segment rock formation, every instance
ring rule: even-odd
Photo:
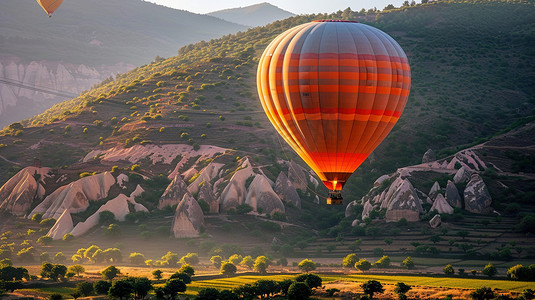
[[[462,208],[462,200],[458,190],[456,186],[452,181],[448,180],[446,188],[445,197],[445,198],[449,205],[453,207]]]
[[[280,198],[280,199],[284,201],[293,203],[297,208],[301,208],[301,200],[295,188],[291,182],[285,174],[282,171],[278,176],[275,183],[275,191]]]
[[[171,207],[178,204],[183,198],[186,194],[190,196],[192,195],[188,190],[186,183],[183,180],[181,176],[177,174],[169,185],[164,192],[159,201],[158,206],[159,209],[162,209],[167,206]]]
[[[454,183],[457,184],[463,184],[467,182],[470,178],[470,173],[463,167],[461,167],[456,173],[454,176]]]
[[[492,199],[482,178],[476,173],[472,175],[470,180],[467,185],[464,191],[464,197],[465,209],[473,213],[484,214],[492,212],[491,203],[492,203]]]
[[[438,194],[436,197],[434,202],[430,210],[431,211],[437,210],[439,214],[440,213],[453,214],[454,210],[448,203],[442,194]]]
[[[61,240],[65,234],[70,233],[73,229],[73,222],[71,216],[71,215],[68,210],[69,209],[65,209],[54,225],[48,232],[46,235],[50,237],[54,240]]]
[[[213,179],[217,177],[218,173],[220,170],[224,165],[220,163],[218,163],[210,162],[207,166],[200,171],[200,175],[188,186],[188,189],[192,195],[199,191],[199,185],[203,182],[210,183]]]
[[[288,178],[292,184],[295,188],[304,191],[306,190],[310,175],[306,170],[298,164],[293,161],[291,161],[287,163],[288,167]]]
[[[431,188],[428,195],[432,199],[434,199],[438,193],[441,189],[441,188],[438,182],[435,181],[435,182]]]
[[[59,188],[43,200],[31,213],[29,217],[37,213],[42,213],[44,218],[59,218],[66,208],[71,213],[78,213],[87,209],[90,201],[96,201],[108,197],[108,192],[112,185],[115,184],[115,179],[110,172],[106,172],[82,178],[65,186]]]
[[[219,201],[214,194],[211,186],[209,182],[206,182],[202,184],[201,185],[198,192],[197,198],[200,202],[201,200],[207,203],[209,207],[209,213],[212,214],[218,214],[219,212]]]
[[[369,201],[367,201],[364,205],[362,213],[362,217],[361,219],[363,220],[368,217],[369,217],[370,212],[373,210],[373,206],[371,205]]]
[[[429,222],[430,226],[433,228],[435,228],[441,225],[441,216],[438,214],[436,214]]]
[[[223,210],[225,210],[236,207],[236,206],[244,203],[247,193],[245,184],[248,179],[253,176],[256,176],[247,158],[244,158],[242,162],[241,167],[232,177],[230,181],[221,194],[220,198],[220,202]]]
[[[126,189],[126,187],[125,183],[129,181],[129,179],[127,175],[125,174],[121,174],[117,176],[117,183],[121,188]]]
[[[204,215],[201,208],[195,199],[190,195],[186,194],[180,202],[176,209],[171,229],[172,234],[177,238],[181,238],[196,237],[200,234],[200,230],[204,223]]]
[[[40,180],[48,176],[49,168],[26,167],[20,171],[6,182],[0,189],[0,211],[4,211],[16,216],[23,216],[36,200],[42,200],[45,190]]]
[[[428,149],[424,154],[422,158],[422,163],[427,163],[432,162],[436,160],[436,156],[434,151],[432,149]]]
[[[351,216],[352,216],[352,212],[351,214],[353,207],[354,207],[360,203],[356,201],[358,200],[353,200],[355,201],[351,201],[346,207],[345,212],[345,217],[347,218]]]
[[[391,177],[388,175],[383,175],[381,176],[377,179],[376,180],[373,185],[374,187],[378,187],[379,186],[385,181]]]
[[[387,210],[385,218],[387,222],[398,221],[403,218],[412,222],[419,221],[419,214],[423,212],[420,200],[414,188],[408,179],[403,179],[399,176],[392,184],[385,196],[385,199],[381,205],[381,208],[385,207]]]
[[[264,213],[268,214],[272,214],[274,212],[279,212],[284,213],[285,209],[284,205],[276,193],[274,192],[267,179],[264,175],[257,174],[249,186],[247,195],[245,201],[245,203],[251,206],[253,210],[258,212],[260,210]]]

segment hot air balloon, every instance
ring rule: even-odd
[[[63,0],[36,0],[37,2],[44,10],[48,15],[50,18],[52,14],[60,5],[61,5]]]
[[[406,55],[398,43],[385,33],[373,27],[352,21],[319,20],[294,27],[276,37],[265,50],[259,62],[257,74],[257,86],[260,100],[267,116],[277,131],[290,146],[316,173],[331,192],[327,204],[342,204],[341,191],[349,177],[384,139],[398,120],[406,104],[410,88],[410,69]]]

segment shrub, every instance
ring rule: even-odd
[[[104,279],[106,279],[110,281],[114,278],[121,273],[119,269],[112,265],[112,266],[107,267],[107,268],[100,272]]]
[[[48,245],[54,240],[51,237],[47,236],[42,236],[38,238],[37,241],[38,244],[47,245]]]
[[[387,256],[383,256],[383,257],[374,263],[374,267],[375,266],[379,268],[386,268],[390,267],[390,263],[391,261],[389,257]]]
[[[361,259],[353,266],[357,269],[362,271],[366,271],[370,269],[372,265],[371,264],[370,262],[365,259]]]
[[[362,284],[361,286],[363,290],[364,293],[369,296],[369,299],[373,299],[373,295],[376,293],[383,293],[384,291],[384,289],[381,283],[377,281],[373,280],[371,280],[367,282]]]
[[[311,288],[309,286],[302,282],[293,282],[288,288],[288,290],[287,295],[289,300],[296,300],[309,299],[309,298],[312,294]]]
[[[131,253],[130,252],[129,258],[131,263],[137,265],[143,265],[145,260],[145,256],[143,254],[135,252]]]
[[[177,271],[179,272],[187,274],[192,277],[193,275],[194,277],[195,272],[194,268],[191,265],[187,264],[183,264],[179,270]]]
[[[107,295],[109,290],[111,287],[111,283],[108,281],[103,280],[99,280],[95,282],[94,281],[93,287],[96,294],[101,295]]]
[[[304,259],[298,264],[299,270],[300,268],[303,272],[307,272],[307,273],[316,269],[316,265],[313,261],[308,259]]]
[[[492,277],[498,273],[497,269],[492,263],[488,263],[484,268],[482,272],[482,274],[489,276],[487,277]]]
[[[237,269],[235,265],[229,262],[223,262],[221,266],[220,273],[224,275],[229,276],[233,275],[236,273]]]
[[[189,253],[187,254],[181,258],[179,262],[183,264],[194,265],[198,264],[199,262],[199,258],[197,253]]]
[[[408,269],[413,269],[415,265],[411,257],[410,256],[408,257],[404,260],[403,261],[401,264],[403,266]]]
[[[443,272],[447,275],[451,275],[455,273],[455,271],[452,265],[450,264],[449,264],[444,267]]]
[[[303,282],[307,284],[310,288],[314,288],[321,287],[322,283],[322,279],[318,275],[312,274],[306,273],[308,274],[302,274],[298,275],[295,279],[296,282]]]

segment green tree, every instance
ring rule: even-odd
[[[158,269],[153,271],[152,270],[152,274],[154,278],[158,281],[162,278],[162,273],[164,273],[160,270]]]
[[[165,261],[170,266],[174,266],[177,264],[178,260],[178,254],[168,251],[167,254],[162,257],[161,260]]]
[[[280,291],[280,287],[276,281],[272,280],[259,280],[255,282],[254,281],[253,285],[261,299],[268,298],[269,298]]]
[[[228,260],[232,263],[236,265],[240,263],[243,259],[243,257],[241,255],[237,254],[232,254],[234,255],[230,256]]]
[[[391,261],[389,257],[387,256],[382,256],[382,258],[375,262],[374,265],[375,266],[379,268],[386,268],[390,267],[390,263]]]
[[[116,221],[115,216],[111,211],[106,210],[99,212],[99,224],[102,225],[109,225],[115,222]]]
[[[220,300],[220,294],[218,290],[214,288],[204,288],[200,289],[194,299],[197,300]]]
[[[102,274],[103,278],[110,281],[120,274],[120,270],[114,266],[113,265],[108,267],[107,268],[100,272]]]
[[[171,299],[175,299],[178,293],[182,293],[186,291],[187,287],[185,283],[179,279],[169,279],[165,284],[163,288],[165,292]]]
[[[358,262],[359,259],[356,254],[353,253],[348,255],[343,259],[342,266],[346,268],[352,268],[354,267],[356,262]]]
[[[144,265],[145,260],[145,256],[143,254],[135,252],[131,253],[130,252],[129,258],[131,263],[137,265]]]
[[[210,260],[215,267],[219,269],[221,266],[223,260],[221,256],[217,255],[210,257]]]
[[[196,253],[187,253],[186,255],[181,258],[179,262],[183,264],[194,265],[198,264],[199,260],[198,254]]]
[[[92,284],[88,282],[84,281],[80,282],[79,281],[76,285],[76,292],[77,292],[83,296],[86,297],[91,295],[94,293],[94,289]]]
[[[183,273],[187,274],[191,277],[193,277],[195,273],[195,271],[193,267],[191,265],[187,264],[183,264],[179,270],[178,271],[179,273]]]
[[[255,271],[260,273],[265,274],[271,262],[270,261],[266,256],[258,256],[255,261],[253,267]]]
[[[237,269],[235,265],[230,262],[223,262],[221,266],[220,273],[228,277],[233,275],[236,273]]]
[[[303,274],[299,274],[295,279],[296,282],[303,282],[307,284],[311,289],[319,287],[321,287],[322,283],[322,279],[318,275],[307,273]]]
[[[133,296],[135,296],[132,298],[141,300],[143,299],[148,295],[149,291],[153,289],[153,286],[151,282],[148,278],[144,277],[131,277],[127,279],[129,279],[131,284]]]
[[[289,286],[287,294],[289,300],[302,300],[309,299],[312,294],[312,290],[309,286],[302,282],[294,282]]]
[[[491,288],[487,287],[483,287],[478,289],[470,293],[470,297],[474,300],[488,300],[492,299],[496,296],[494,292]]]
[[[241,262],[240,261],[240,265],[241,265],[250,269],[253,269],[254,265],[254,261],[251,256],[245,256]]]
[[[63,263],[65,262],[67,258],[62,252],[58,252],[54,257],[54,262],[59,263]]]
[[[492,277],[498,273],[497,269],[492,263],[488,263],[484,268],[482,272],[482,274],[489,276],[487,277]]]
[[[312,260],[308,259],[303,259],[298,265],[299,269],[307,273],[316,269],[316,265]]]
[[[94,282],[93,286],[95,293],[99,295],[103,295],[108,294],[109,289],[111,288],[111,284],[109,281],[103,280],[99,280],[95,282]]]
[[[126,278],[124,279],[118,280],[114,282],[108,292],[109,297],[118,298],[121,300],[124,299],[128,299],[132,293],[132,284],[130,280]]]
[[[185,284],[187,284],[191,283],[191,276],[185,273],[181,272],[175,272],[175,273],[171,275],[169,279],[178,279],[182,280]]]
[[[78,276],[80,276],[80,273],[85,273],[85,268],[81,265],[71,265],[73,266],[69,266],[67,271],[70,272],[74,273]]]
[[[415,264],[410,256],[408,257],[404,260],[403,261],[401,264],[403,266],[408,269],[413,269],[415,266]]]
[[[409,285],[406,285],[406,284],[402,282],[398,282],[395,286],[394,293],[398,295],[398,299],[401,300],[406,300],[407,298],[406,293],[413,288]]]
[[[447,275],[451,275],[455,273],[455,271],[452,265],[450,264],[449,264],[444,267],[443,272]]]
[[[366,295],[368,295],[369,299],[373,299],[374,294],[379,293],[383,293],[384,291],[384,289],[381,283],[377,281],[373,280],[369,280],[368,282],[362,284],[361,287]]]
[[[370,269],[372,265],[371,264],[368,260],[364,259],[360,259],[355,265],[355,268],[361,271],[366,271]]]

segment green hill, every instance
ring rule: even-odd
[[[0,149],[0,154],[12,161],[28,164],[38,155],[45,164],[68,165],[93,148],[129,144],[132,138],[159,143],[187,141],[237,149],[258,156],[259,161],[270,162],[276,157],[295,156],[285,145],[283,151],[257,100],[255,81],[256,63],[263,50],[276,35],[293,26],[316,19],[356,19],[384,30],[395,38],[407,52],[411,64],[413,81],[411,94],[403,116],[390,135],[366,163],[353,175],[344,192],[347,198],[358,198],[367,191],[374,179],[401,166],[418,163],[426,149],[432,148],[445,155],[466,144],[489,137],[518,120],[532,115],[535,102],[533,56],[535,9],[533,5],[521,2],[479,1],[451,1],[420,5],[370,14],[346,11],[328,15],[297,16],[265,26],[221,38],[186,46],[179,50],[178,56],[152,63],[121,75],[111,82],[104,82],[80,97],[57,105],[46,112],[23,122],[25,128],[19,137],[5,130],[0,143],[8,145]],[[60,142],[65,153],[33,151],[27,147],[42,139],[49,141],[48,147]],[[9,169],[9,163],[2,161],[3,167]],[[184,132],[190,137],[181,140]],[[64,134],[67,124],[71,130]],[[69,142],[77,146],[70,149]],[[53,160],[54,154],[62,158]],[[2,175],[1,183],[8,178]]]

